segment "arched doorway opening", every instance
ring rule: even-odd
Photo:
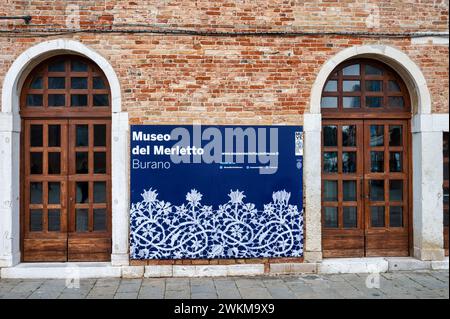
[[[20,114],[22,123],[21,142],[21,176],[20,180],[21,240],[22,261],[109,261],[111,257],[111,234],[112,230],[111,201],[111,93],[107,79],[99,67],[88,59],[75,55],[58,55],[42,62],[31,71],[24,82],[20,96]]]
[[[410,121],[411,117],[411,102],[407,87],[402,79],[392,68],[381,62],[369,59],[353,59],[342,63],[333,70],[324,85],[321,98],[322,128],[321,170],[322,182],[321,210],[322,214],[322,243],[323,257],[403,256],[409,256],[411,249],[411,151]]]

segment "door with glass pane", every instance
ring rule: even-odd
[[[409,210],[408,195],[409,190],[408,133],[408,121],[398,120],[373,121],[369,120],[324,120],[322,132],[322,209],[323,253],[324,257],[400,256],[409,256]]]
[[[448,256],[449,250],[449,133],[444,131],[443,138],[443,196],[443,211],[444,217],[443,215],[444,231],[444,245],[445,255]]]
[[[110,132],[110,120],[69,120],[69,170],[68,183],[69,187],[68,242],[68,261],[80,261],[87,260],[94,261],[109,260],[111,253],[111,201]]]
[[[364,151],[365,163],[364,167],[365,221],[366,226],[365,251],[365,256],[409,256],[409,214],[408,191],[409,187],[408,136],[409,129],[408,121],[396,120],[384,120],[382,121],[364,121],[365,136]]]
[[[23,146],[24,161],[23,170],[23,202],[24,210],[22,226],[23,233],[22,248],[24,261],[108,261],[111,253],[111,238],[110,171],[110,120],[24,120]]]
[[[67,142],[68,120],[26,120],[24,122],[22,158],[24,158],[22,188],[24,210],[22,226],[23,239],[22,243],[23,261],[67,261],[67,174],[68,170],[67,151]]]
[[[323,237],[323,251],[324,257],[341,257],[364,256],[364,222],[363,213],[364,207],[362,197],[363,173],[363,120],[333,120],[323,122],[322,139],[322,215]]]

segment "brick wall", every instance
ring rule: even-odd
[[[263,30],[284,28],[328,31],[345,30],[363,30],[418,31],[423,30],[444,31],[448,30],[448,0],[384,0],[380,1],[314,0],[81,0],[61,1],[33,0],[1,0],[0,15],[13,15],[28,14],[33,15],[33,24],[44,24],[48,26],[65,26],[67,5],[79,5],[81,16],[81,27],[88,28],[101,24],[105,26],[131,23],[152,24],[163,26],[190,27],[213,29]]]
[[[87,32],[44,37],[33,34],[0,34],[0,87],[8,69],[19,54],[35,44],[49,39],[68,38],[81,42],[99,53],[109,61],[118,75],[122,92],[122,108],[128,111],[131,123],[189,124],[196,120],[206,124],[303,124],[302,114],[308,109],[311,88],[322,65],[335,54],[348,47],[361,45],[380,44],[392,46],[404,52],[417,64],[424,74],[431,94],[433,112],[448,112],[449,79],[448,46],[426,42],[418,43],[410,38],[372,38],[360,36],[327,35],[289,36],[204,36],[182,35],[128,34],[123,33],[103,34]],[[80,5],[80,28],[85,29],[141,28],[130,27],[124,24],[150,24],[154,27],[171,27],[219,31],[249,31],[274,30],[297,31],[448,32],[448,1],[377,1],[378,6],[363,2],[332,0],[315,1],[251,0],[205,0],[191,1],[177,0],[101,1],[85,0],[69,2]],[[26,26],[20,21],[10,22],[0,21],[0,30],[64,30],[66,26],[66,1],[39,1],[0,0],[0,15],[33,15],[32,25]],[[150,261],[144,263],[194,264],[261,262],[268,264],[268,259],[253,260]],[[270,262],[288,260],[278,259]]]
[[[190,123],[195,120],[211,124],[230,123],[264,124],[287,123],[301,123],[304,111],[308,108],[311,88],[322,65],[335,54],[350,46],[369,44],[383,44],[393,46],[406,53],[420,68],[424,74],[431,93],[433,112],[448,112],[448,45],[411,44],[411,39],[380,39],[352,38],[340,36],[274,37],[222,37],[153,35],[83,34],[71,36],[64,36],[84,43],[108,59],[118,75],[122,90],[123,108],[128,111],[132,123]],[[32,45],[50,38],[22,38],[0,37],[0,83],[9,67],[17,56]]]

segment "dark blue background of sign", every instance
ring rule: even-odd
[[[295,156],[295,132],[302,131],[302,126],[201,126],[203,130],[209,127],[219,128],[223,137],[225,128],[232,128],[239,127],[244,130],[249,127],[256,128],[266,128],[268,133],[269,128],[278,128],[278,150],[279,154],[277,172],[273,174],[260,174],[258,169],[220,169],[220,163],[207,164],[203,163],[184,163],[176,164],[172,163],[169,155],[153,155],[153,145],[162,145],[169,148],[178,142],[176,141],[161,142],[141,141],[131,141],[131,150],[137,145],[141,147],[151,146],[152,155],[131,155],[131,164],[134,158],[143,162],[154,161],[168,161],[172,164],[169,170],[162,169],[135,169],[131,167],[130,174],[131,204],[142,200],[141,193],[150,188],[156,189],[158,193],[158,198],[170,202],[174,205],[180,205],[185,202],[187,193],[193,188],[203,194],[202,203],[206,205],[221,205],[227,202],[230,190],[237,190],[244,191],[244,202],[254,203],[258,207],[271,202],[273,191],[285,190],[291,193],[290,204],[298,206],[300,211],[302,207],[302,169],[298,169],[297,162],[303,160],[301,156]],[[171,130],[177,127],[186,128],[192,136],[193,126],[153,125],[131,125],[131,133],[141,131],[145,133],[170,134]],[[266,150],[270,150],[268,134]],[[202,147],[209,142],[204,141]],[[222,145],[226,145],[223,140]],[[258,163],[249,165],[258,165]]]

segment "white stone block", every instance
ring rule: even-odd
[[[13,278],[28,279],[64,279],[77,278],[81,279],[92,278],[111,278],[115,277],[117,278],[121,276],[121,268],[111,266],[110,263],[27,263],[25,264],[20,264],[14,267],[6,268],[1,268],[1,278],[8,278],[15,279]]]
[[[326,259],[322,261],[322,263],[318,264],[318,273],[327,274],[352,273],[382,273],[388,271],[388,262],[383,258],[338,258],[334,259]]]
[[[422,270],[431,269],[431,262],[429,261],[424,261],[417,259],[409,257],[390,257],[388,258],[384,258],[388,261],[389,267],[388,271],[401,271]]]
[[[144,266],[123,266],[121,267],[122,271],[122,278],[142,278],[144,275]]]
[[[172,277],[173,273],[173,269],[172,265],[153,265],[149,266],[145,266],[145,270],[144,275],[145,278],[160,277]]]
[[[449,257],[446,257],[444,260],[440,261],[431,261],[431,268],[434,270],[449,270]]]
[[[227,274],[227,266],[223,265],[197,265],[195,270],[197,276],[202,277],[211,277],[226,276]]]
[[[317,264],[315,263],[273,263],[271,264],[270,265],[270,274],[291,274],[312,273],[316,273],[317,271]]]
[[[174,265],[173,268],[173,276],[176,277],[196,277],[196,275],[195,266],[189,265]]]
[[[230,276],[250,276],[263,275],[264,273],[264,264],[238,264],[236,265],[228,265],[227,268],[227,275]]]

